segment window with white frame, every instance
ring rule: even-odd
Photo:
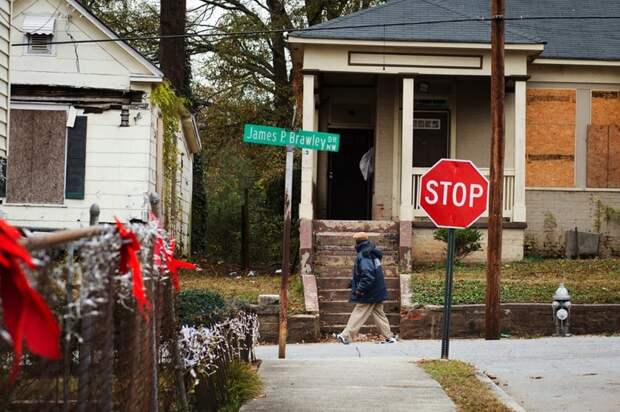
[[[55,19],[54,15],[25,15],[22,26],[22,30],[26,37],[26,41],[28,45],[27,50],[27,54],[40,55],[51,55],[53,51],[52,42],[54,33]]]

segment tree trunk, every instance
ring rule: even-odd
[[[165,77],[169,80],[176,91],[178,95],[188,96],[189,92],[187,85],[185,37],[176,37],[174,38],[162,38],[160,42],[160,65]],[[161,0],[160,19],[160,34],[164,36],[185,34],[186,16],[186,0]]]
[[[286,46],[283,32],[278,32],[271,35],[272,62],[273,66],[275,89],[274,103],[277,124],[283,127],[290,127],[291,119],[291,103],[290,99],[291,93],[288,75],[285,50]],[[283,2],[278,0],[268,0],[267,3],[270,13],[272,28],[278,30],[285,29],[288,18]]]

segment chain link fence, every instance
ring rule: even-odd
[[[255,315],[242,313],[220,324],[205,328],[185,327],[181,330],[175,311],[176,294],[167,271],[154,263],[153,248],[155,239],[163,234],[156,224],[134,223],[126,226],[138,236],[141,246],[139,255],[145,292],[153,310],[138,310],[132,291],[133,281],[130,273],[119,273],[122,241],[114,227],[106,225],[97,235],[32,253],[38,268],[27,272],[31,286],[39,292],[56,317],[62,329],[61,342],[62,358],[54,362],[24,352],[21,362],[20,372],[14,384],[7,383],[14,357],[12,344],[4,325],[0,320],[0,380],[0,411],[126,411],[130,412],[155,411],[216,410],[224,400],[218,398],[226,379],[227,366],[233,359],[252,360],[252,348],[257,340],[257,320]],[[203,335],[212,337],[203,342],[207,346],[187,345],[188,338],[195,339]]]

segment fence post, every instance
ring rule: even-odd
[[[170,307],[171,314],[170,314],[174,324],[173,328],[174,334],[172,338],[172,349],[173,365],[175,373],[177,395],[183,411],[188,411],[189,407],[184,380],[183,368],[180,357],[178,343],[178,335],[175,309],[176,297],[172,288],[170,288],[170,296],[171,302]],[[161,207],[159,194],[155,193],[151,193],[149,197],[152,213],[158,218],[160,218],[161,212],[160,207]]]
[[[82,342],[79,349],[78,386],[78,412],[85,412],[90,404],[90,381],[91,365],[92,361],[91,357],[92,319],[89,315],[83,315],[81,332]],[[97,225],[100,213],[100,209],[97,204],[93,204],[90,209],[90,217],[89,222],[91,226]],[[87,279],[83,277],[81,287],[85,287]]]
[[[151,325],[151,333],[152,367],[152,382],[151,405],[151,411],[158,412],[159,408],[159,400],[158,394],[159,390],[158,371],[158,347],[157,324],[157,292],[155,276],[157,269],[153,264],[151,267],[151,275],[150,284],[152,308]],[[149,196],[151,211],[157,218],[159,215],[159,196],[155,193],[151,193]],[[149,255],[151,259],[153,263],[153,252],[151,251]]]

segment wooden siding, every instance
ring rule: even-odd
[[[10,36],[11,6],[9,0],[0,0],[0,158],[5,158],[7,154],[8,111],[9,93],[9,71]]]
[[[89,207],[96,202],[101,208],[100,222],[113,222],[114,216],[124,219],[146,219],[148,210],[149,176],[150,170],[151,112],[150,108],[130,111],[130,127],[119,127],[121,118],[118,109],[98,114],[86,114],[88,124],[86,146],[85,200],[65,199],[62,205],[44,207],[35,205],[21,204],[7,204],[0,206],[3,212],[12,224],[30,227],[63,228],[87,225],[89,220]]]
[[[117,89],[129,89],[131,86],[130,75],[149,75],[149,70],[114,42],[99,43],[54,45],[50,55],[28,55],[26,47],[14,47],[11,62],[12,84],[37,84],[37,79],[43,79],[46,85],[60,85],[81,87]],[[57,8],[55,24],[54,41],[83,40],[105,38],[105,34],[74,10],[63,0],[37,0],[33,1],[14,1],[13,23],[15,27],[20,28],[25,14],[51,15]],[[13,43],[25,43],[25,35],[14,28],[10,32]]]

